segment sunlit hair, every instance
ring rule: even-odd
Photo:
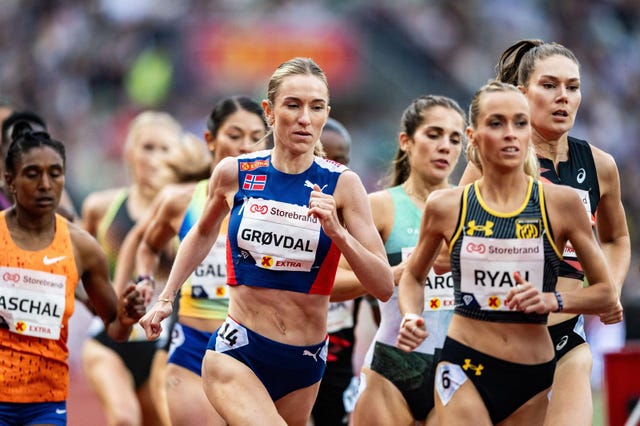
[[[496,79],[503,82],[526,87],[529,83],[530,78],[535,69],[536,62],[548,58],[552,56],[559,55],[567,57],[579,66],[579,61],[571,50],[560,44],[553,42],[546,43],[539,39],[524,39],[515,43],[506,49],[501,56],[496,67],[497,74]]]
[[[164,126],[166,130],[175,135],[176,142],[179,141],[182,133],[182,128],[179,122],[169,114],[165,112],[151,111],[144,111],[139,114],[133,119],[129,125],[124,147],[125,151],[131,150],[134,146],[144,128],[148,126]]]
[[[504,92],[514,92],[521,96],[525,96],[514,85],[495,80],[493,80],[483,86],[477,91],[472,99],[469,109],[469,119],[470,125],[473,129],[477,129],[478,119],[480,112],[480,100],[485,94]],[[531,141],[528,141],[528,150],[524,165],[524,172],[535,179],[539,179],[538,161]],[[466,151],[466,158],[471,162],[481,171],[483,170],[476,144],[468,143]]]
[[[432,95],[423,95],[414,99],[408,107],[403,112],[400,122],[400,133],[406,133],[409,137],[413,138],[416,131],[424,121],[428,110],[438,106],[449,109],[461,116],[463,127],[461,131],[464,139],[464,128],[466,125],[466,115],[464,111],[455,100],[444,96]],[[411,170],[408,152],[398,148],[392,163],[392,168],[385,179],[387,188],[399,185],[405,182],[409,177]]]
[[[311,58],[296,57],[283,63],[278,66],[272,75],[268,84],[267,99],[273,109],[281,84],[284,79],[291,76],[300,75],[308,75],[317,77],[323,82],[327,90],[327,103],[329,100],[329,88],[328,81],[324,72]],[[314,151],[314,155],[324,157],[326,156],[320,140],[315,142]],[[271,128],[268,133],[271,134],[273,130]]]
[[[211,165],[210,156],[205,141],[193,133],[188,132],[183,134],[181,141],[173,151],[171,156],[165,157],[166,164],[175,177],[171,180],[179,182],[189,182],[196,181],[208,178],[211,172]]]

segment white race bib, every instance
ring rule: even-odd
[[[308,208],[278,201],[249,198],[245,202],[242,211],[242,218],[238,232],[238,247],[249,252],[256,262],[257,266],[265,269],[289,271],[302,271],[309,272],[314,263],[320,236],[321,225],[319,220],[312,216],[307,216]]]
[[[499,311],[509,311],[504,302],[507,294],[516,284],[513,273],[518,271],[522,278],[534,285],[541,292],[543,287],[544,249],[542,237],[523,239],[500,239],[463,236],[460,254],[462,303],[466,306],[477,303],[482,310]]]
[[[0,267],[0,315],[13,333],[55,340],[59,339],[65,308],[66,276],[44,272],[11,267]]]

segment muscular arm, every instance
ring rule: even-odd
[[[340,176],[334,197],[337,204],[341,209],[345,227],[342,227],[335,217],[327,218],[321,218],[323,229],[339,248],[360,282],[365,286],[368,292],[377,298],[384,301],[388,300],[393,291],[393,275],[387,260],[382,241],[374,223],[366,192],[358,176],[350,171],[346,171]]]
[[[136,297],[130,288],[125,296],[119,301],[108,278],[108,270],[106,256],[94,238],[85,231],[70,225],[71,234],[78,271],[89,299],[97,314],[103,321],[110,337],[117,341],[123,341],[127,339],[130,333],[132,324],[139,318],[144,311],[144,307],[139,302],[137,315],[131,317],[127,315],[125,306],[127,297],[131,296],[133,301]]]
[[[331,301],[339,301],[350,300],[368,293],[367,290],[360,282],[344,257],[343,255],[340,261],[331,295]],[[386,228],[390,228],[389,222],[393,223],[392,212],[389,212],[389,206],[393,206],[391,198],[387,191],[380,191],[368,195],[374,224],[384,243],[388,237],[389,232]],[[396,284],[400,274],[394,271],[394,280]]]
[[[451,235],[455,226],[457,215],[452,213],[459,210],[460,189],[455,188],[433,192],[428,198],[422,220],[418,242],[411,254],[398,285],[398,302],[401,313],[421,314],[424,309],[424,285],[428,273],[440,252],[442,243],[445,239],[445,235]]]
[[[562,292],[565,312],[573,313],[594,314],[605,312],[614,308],[617,300],[603,253],[594,237],[588,218],[584,215],[566,215],[567,211],[579,211],[582,204],[575,191],[567,187],[545,183],[544,189],[550,221],[554,234],[556,245],[559,249],[564,246],[567,240],[571,242],[589,282],[589,286],[572,291]]]
[[[398,305],[400,310],[405,316],[399,331],[397,346],[402,350],[410,351],[416,348],[428,335],[424,321],[421,315],[424,309],[424,285],[427,275],[440,251],[442,243],[452,234],[455,227],[457,215],[451,213],[460,210],[460,192],[458,188],[433,192],[428,198],[422,220],[418,243],[409,257],[398,286]]]
[[[175,260],[165,287],[159,296],[158,301],[140,321],[149,339],[154,339],[158,337],[162,329],[160,322],[172,313],[172,304],[167,302],[174,300],[181,286],[192,272],[204,259],[217,238],[222,221],[229,212],[229,204],[226,198],[237,192],[238,166],[235,157],[227,157],[217,165],[209,182],[208,195],[203,212],[198,221],[190,230],[180,245]]]
[[[596,230],[602,251],[618,296],[620,297],[622,287],[628,272],[630,264],[631,253],[629,233],[624,208],[621,201],[620,181],[617,167],[613,158],[609,155],[592,147],[597,168],[601,195],[596,214]]]

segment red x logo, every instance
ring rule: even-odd
[[[491,296],[489,299],[488,304],[489,302],[489,307],[494,308],[499,308],[500,306],[500,298],[496,296]]]
[[[264,256],[262,259],[261,265],[266,268],[269,268],[273,266],[273,258],[269,256]]]
[[[433,309],[439,309],[440,307],[440,300],[436,298],[430,300],[430,308]]]
[[[16,323],[16,331],[21,332],[27,331],[26,330],[26,323],[20,321]]]

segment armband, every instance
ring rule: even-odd
[[[155,287],[155,281],[153,276],[151,275],[138,275],[134,281],[134,282],[136,285],[144,281],[149,281],[154,289]]]
[[[563,300],[561,295],[558,291],[554,291],[554,294],[557,302],[558,308],[554,311],[553,312],[557,313],[563,311],[564,306],[563,305]]]
[[[405,313],[402,320],[401,326],[404,325],[405,322],[412,320],[417,320],[422,318],[421,315],[420,315],[413,313]]]

